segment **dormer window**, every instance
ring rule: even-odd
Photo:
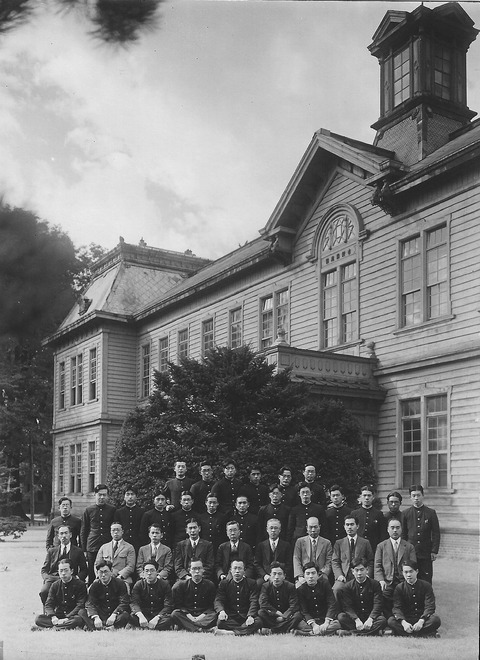
[[[411,77],[410,47],[408,46],[396,54],[393,59],[393,68],[394,108],[410,97]]]

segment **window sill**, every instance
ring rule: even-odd
[[[406,327],[399,328],[392,333],[396,336],[411,333],[418,330],[427,329],[433,326],[437,326],[450,321],[456,318],[456,314],[450,314],[428,321],[424,322],[420,324]]]
[[[359,346],[363,344],[365,340],[359,339],[358,340],[329,347],[323,347],[319,350],[326,352],[332,352],[332,353]]]

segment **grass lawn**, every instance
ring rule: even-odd
[[[99,632],[67,631],[31,631],[35,616],[42,610],[38,594],[41,584],[40,570],[45,556],[44,543],[46,528],[30,528],[20,540],[7,539],[5,543],[0,543],[0,632],[5,660],[124,660],[190,660],[194,654],[203,654],[207,660],[274,660],[290,659],[315,660],[321,655],[331,660],[343,660],[347,657],[357,660],[404,660],[408,657],[414,660],[473,660],[478,658],[478,593],[477,586],[478,564],[473,562],[463,565],[457,560],[438,559],[435,565],[434,587],[437,600],[437,611],[442,620],[441,639],[414,640],[389,637],[377,638],[300,638],[291,636],[234,638],[182,632],[124,631]]]

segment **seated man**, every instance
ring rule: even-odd
[[[335,581],[333,588],[334,595],[341,609],[341,593],[346,583],[354,578],[352,570],[353,560],[360,558],[365,558],[367,562],[368,575],[373,578],[373,564],[374,556],[369,541],[359,536],[358,531],[359,523],[358,519],[351,514],[347,514],[345,517],[344,525],[347,536],[336,541],[333,551],[332,564]]]
[[[269,577],[269,581],[264,583],[261,588],[259,599],[259,610],[258,614],[263,625],[262,634],[279,633],[286,633],[295,629],[302,618],[299,608],[297,595],[297,591],[294,585],[286,580],[285,568],[279,561],[273,561],[270,566]]]
[[[204,577],[205,570],[201,558],[191,558],[189,572],[191,579],[178,581],[172,589],[173,607],[172,618],[173,622],[183,629],[193,632],[205,631],[214,626],[217,616],[214,609],[214,603],[216,591],[214,583]]]
[[[382,613],[382,596],[380,584],[375,579],[368,577],[368,561],[364,558],[359,558],[352,561],[353,580],[347,582],[342,592],[343,611],[337,616],[342,629],[338,634],[348,634],[352,632],[362,635],[377,635],[386,627],[387,622]]]
[[[232,576],[232,580],[222,580],[219,584],[214,606],[218,616],[216,634],[227,634],[241,636],[253,634],[261,628],[261,621],[258,616],[258,598],[255,580],[246,578],[244,562],[239,559],[233,559],[230,569]]]
[[[233,559],[238,559],[243,562],[246,577],[253,578],[255,573],[254,571],[253,556],[252,550],[248,544],[240,540],[240,528],[238,522],[231,521],[226,524],[226,531],[229,541],[221,544],[217,551],[215,566],[215,571],[218,581],[223,580],[231,576],[229,572],[231,563]]]
[[[202,560],[203,568],[206,579],[211,579],[213,575],[214,556],[213,555],[213,546],[210,542],[200,538],[200,527],[196,519],[192,518],[187,521],[186,529],[187,539],[176,544],[174,564],[175,568],[175,575],[178,580],[190,579],[189,568],[190,562],[192,558],[198,558]]]
[[[125,582],[121,579],[113,575],[111,562],[103,559],[96,564],[97,578],[92,584],[89,589],[86,607],[89,620],[89,625],[90,629],[117,628],[124,628],[129,621],[129,598]]]
[[[170,548],[162,543],[163,535],[160,525],[156,523],[152,523],[148,529],[148,534],[151,541],[150,544],[142,546],[139,550],[136,565],[136,571],[140,579],[144,577],[143,572],[146,561],[153,558],[157,562],[158,568],[158,577],[168,581],[173,571],[173,565],[172,552]]]
[[[45,614],[38,615],[35,622],[40,628],[53,628],[64,629],[83,628],[87,623],[85,605],[87,594],[85,583],[74,575],[71,559],[66,558],[59,561],[58,569],[60,578],[51,585],[45,605]]]
[[[294,634],[307,635],[334,635],[340,628],[340,623],[335,619],[336,607],[332,589],[327,578],[322,575],[317,565],[313,562],[307,562],[304,567],[304,582],[298,587],[297,591],[302,617]]]
[[[297,539],[294,547],[293,556],[293,570],[297,588],[304,582],[304,575],[303,566],[308,562],[314,562],[319,568],[322,574],[328,577],[332,569],[332,547],[329,540],[320,536],[320,524],[318,518],[314,517],[310,517],[307,521],[307,536],[303,536]]]
[[[416,555],[414,547],[411,543],[401,539],[402,529],[401,523],[399,519],[391,518],[388,523],[387,530],[389,538],[378,545],[375,553],[374,574],[375,579],[380,583],[383,595],[383,602],[384,614],[386,618],[392,617],[393,598],[393,594],[396,587],[403,579],[402,567],[404,563],[416,562]]]
[[[441,623],[439,616],[435,614],[435,599],[432,587],[429,582],[418,579],[418,567],[416,562],[411,561],[408,563],[404,563],[402,568],[404,581],[396,586],[393,598],[393,616],[389,618],[388,623],[394,634],[400,636],[409,635],[413,637],[420,636],[436,636]]]
[[[72,544],[72,533],[69,525],[62,525],[57,528],[57,534],[60,544],[49,548],[42,568],[41,573],[44,583],[39,594],[43,604],[45,604],[51,585],[59,579],[59,564],[62,559],[69,559],[73,572],[80,580],[85,581],[88,571],[84,553],[80,548]]]
[[[155,559],[148,559],[143,566],[143,578],[136,582],[132,590],[131,597],[131,607],[130,624],[136,627],[146,628],[158,630],[167,630],[171,628],[172,624],[171,614],[172,610],[172,604],[171,589],[167,580],[159,579],[158,568],[158,564]]]
[[[281,534],[281,524],[279,520],[275,519],[269,519],[266,527],[268,536],[267,540],[261,542],[257,545],[255,553],[254,564],[258,578],[257,583],[260,588],[264,582],[268,583],[270,576],[270,569],[271,563],[275,561],[283,564],[286,573],[286,577],[290,577],[292,573],[291,569],[292,561],[292,553],[290,544],[280,538]]]
[[[112,522],[110,529],[112,538],[111,542],[103,544],[98,551],[96,561],[97,565],[100,560],[106,560],[112,563],[112,575],[119,578],[127,583],[129,589],[133,582],[132,576],[135,569],[135,548],[130,544],[123,540],[123,528],[120,522]]]

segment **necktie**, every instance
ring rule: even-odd
[[[353,538],[351,539],[350,540],[350,549],[351,561],[353,561],[355,552],[355,542]]]
[[[67,550],[67,546],[64,545],[63,547],[62,558],[67,557],[68,555]]]
[[[394,543],[394,570],[395,574],[398,574],[398,540],[395,540]]]
[[[316,546],[317,542],[316,539],[312,539],[311,546],[311,561],[315,561],[316,557]]]
[[[195,557],[196,557],[196,552],[197,542],[195,541],[193,542],[192,543],[192,556]]]
[[[273,541],[271,543],[271,557],[273,561],[275,557],[276,546],[276,543],[277,542]]]
[[[114,557],[116,553],[118,548],[118,543],[116,540],[113,545],[113,555]]]
[[[152,548],[152,557],[156,559],[154,560],[157,560],[157,556],[158,546],[153,545]]]

